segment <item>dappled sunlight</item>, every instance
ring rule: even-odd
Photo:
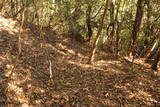
[[[76,55],[81,58],[88,58],[88,57],[78,52],[76,52],[73,48],[72,50],[70,46],[70,48],[65,45],[61,44],[63,43],[58,43],[58,47],[65,52],[68,53],[72,55]]]
[[[40,94],[45,93],[45,90],[39,87],[34,87],[34,92],[37,93],[42,93]]]
[[[122,106],[118,104],[124,104],[124,106],[129,107],[123,103],[127,103],[132,104],[140,103],[148,105],[152,105],[154,103],[159,103],[159,95],[156,95],[159,90],[159,81],[158,77],[154,77],[153,73],[146,69],[146,64],[142,61],[144,60],[139,58],[134,61],[135,65],[134,67],[135,71],[132,73],[132,59],[127,58],[129,57],[122,58],[115,54],[109,53],[104,52],[98,49],[95,56],[95,60],[93,64],[87,64],[92,50],[92,46],[86,43],[82,44],[64,36],[65,35],[59,35],[50,29],[44,27],[40,33],[40,27],[36,25],[29,24],[30,28],[24,25],[24,29],[20,29],[18,22],[11,19],[0,16],[0,33],[2,33],[2,38],[0,38],[0,52],[0,84],[0,96],[2,91],[1,87],[5,89],[5,94],[9,103],[13,103],[13,106],[32,107],[39,107],[44,106],[48,107],[60,106],[64,106],[68,107],[76,105],[77,106],[86,106],[91,105],[98,107],[104,107],[108,105],[112,107]],[[21,38],[22,51],[21,55],[17,59],[18,49],[18,38],[19,30],[21,30],[20,34]]]
[[[13,64],[7,64],[6,67],[7,69],[4,75],[7,77],[9,77],[9,76],[11,73],[13,68],[14,68]]]
[[[122,97],[127,97],[129,99],[134,101],[139,100],[143,101],[144,104],[152,106],[151,105],[154,103],[152,102],[156,103],[157,103],[157,102],[150,93],[146,92],[141,89],[137,88],[137,89],[132,91],[130,88],[132,87],[136,87],[131,85],[134,85],[131,83],[127,83],[123,85],[117,85],[113,86],[115,87],[115,90],[120,91],[122,95],[125,95]]]
[[[8,81],[7,88],[7,97],[11,100],[16,102],[14,103],[18,103],[19,105],[19,103],[24,107],[30,107],[29,104],[30,99],[29,99],[28,95],[25,94],[27,94],[21,86],[23,84],[29,80],[30,80],[31,74],[30,75],[30,70],[26,69],[21,69],[23,70],[14,70],[13,73],[10,78],[12,80]]]
[[[56,52],[62,55],[68,55],[66,53],[58,49],[50,44],[49,44],[45,47],[48,47],[55,51]]]
[[[88,59],[88,57],[80,53],[77,53],[77,55],[78,57]]]
[[[101,65],[93,64],[95,65],[89,64],[84,64],[80,62],[76,62],[69,60],[71,61],[68,61],[69,64],[73,64],[80,67],[84,69],[92,69],[100,71],[103,71],[103,75],[116,74],[124,74],[124,72],[118,69],[115,69],[109,66],[109,64],[107,65],[106,63],[106,65],[102,67]]]
[[[105,66],[110,64],[114,64],[117,65],[115,64],[121,65],[122,64],[121,61],[117,60],[110,61],[104,60],[98,60],[100,61],[96,61],[95,64],[101,66]]]
[[[63,39],[64,42],[70,42],[70,39],[68,38]]]
[[[149,102],[152,102],[157,103],[157,101],[151,97],[153,96],[147,92],[146,92],[142,90],[138,89],[137,92],[133,93],[132,91],[129,95],[128,98],[133,99],[137,99],[138,100],[145,101],[142,103],[145,103],[147,105],[151,105],[153,104]]]
[[[104,68],[97,67],[93,65],[89,64],[84,64],[79,62],[69,61],[68,62],[69,64],[73,64],[83,68],[92,69],[94,69],[104,71],[109,71],[107,70],[102,69]]]
[[[145,63],[145,59],[143,58],[135,58],[134,60],[134,64],[144,65],[145,66],[149,68],[151,66],[149,65],[151,64]],[[132,62],[132,58],[127,56],[123,57],[130,62]]]
[[[15,22],[13,19],[9,18],[7,19],[2,16],[0,16],[0,31],[5,30],[7,30],[10,34],[14,35],[12,34],[18,33],[18,31],[17,27],[19,26],[16,20]]]
[[[100,61],[96,61],[94,65],[105,69],[109,71],[112,71],[112,73],[117,74],[124,74],[125,72],[123,70],[124,66],[120,60],[114,60],[112,61],[108,60],[110,61],[104,60],[98,60]],[[107,71],[106,74],[107,76]]]
[[[61,43],[58,44],[58,45],[62,50],[66,51],[71,54],[73,55],[77,54],[76,53],[74,50],[66,48],[68,47],[66,46]]]
[[[17,84],[9,83],[8,84],[8,88],[7,86],[8,90],[7,91],[12,94],[7,96],[9,97],[9,98],[16,102],[21,103],[21,104],[27,106],[25,107],[29,107],[29,99],[28,98],[24,93],[23,89],[17,86],[15,85]]]
[[[4,56],[0,56],[0,60],[3,61],[6,59]]]

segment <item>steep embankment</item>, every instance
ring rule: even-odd
[[[26,25],[22,30],[22,32],[19,32],[20,26],[17,21],[9,18],[5,18],[0,15],[0,105],[17,106],[17,105],[21,106],[30,107],[38,105],[43,106],[51,106],[56,107],[63,106],[67,107],[78,106],[88,107],[89,106],[101,107],[108,106],[127,106],[125,107],[134,106],[151,106],[160,104],[160,78],[154,75],[150,70],[145,68],[145,66],[141,65],[135,65],[135,71],[131,73],[131,63],[118,57],[115,55],[107,54],[103,52],[97,52],[98,57],[95,65],[91,65],[87,64],[88,59],[91,50],[89,45],[82,44],[78,43],[70,39],[57,34],[52,29],[44,28],[41,33],[37,26],[30,25]],[[22,54],[14,64],[18,53],[18,36],[22,37],[21,38]],[[13,71],[13,75],[9,78],[8,76],[13,66],[15,67]]]

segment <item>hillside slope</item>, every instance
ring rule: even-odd
[[[126,107],[135,106],[156,106],[160,105],[160,80],[159,76],[155,76],[153,72],[149,69],[147,69],[147,65],[141,64],[135,64],[135,70],[133,73],[131,70],[131,66],[132,64],[128,61],[118,56],[99,51],[97,53],[98,56],[94,65],[87,64],[88,59],[91,51],[91,47],[86,44],[82,44],[70,39],[60,35],[51,29],[47,28],[43,28],[41,33],[39,27],[32,25],[27,24],[23,27],[22,32],[19,32],[20,28],[19,22],[10,18],[6,18],[0,15],[0,105],[3,106],[18,106],[16,105],[27,107],[43,106],[50,107],[48,106],[57,107],[63,106],[66,107],[104,107],[109,106],[113,107],[122,106]],[[18,51],[18,39],[19,35],[21,38],[22,53],[15,63],[17,57]],[[9,77],[10,72],[12,69],[14,65],[13,73],[11,77]]]

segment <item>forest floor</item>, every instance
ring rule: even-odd
[[[59,34],[55,31],[48,28],[43,28],[41,33],[38,27],[31,25],[26,25],[19,33],[20,27],[18,21],[0,16],[0,106],[3,107],[7,106],[10,107],[15,107],[19,106],[26,107],[91,107],[128,107],[151,106],[156,107],[160,106],[160,76],[154,74],[152,70],[148,68],[150,65],[145,63],[140,59],[136,59],[134,71],[132,71],[132,63],[125,58],[112,54],[107,53],[99,50],[96,54],[96,60],[94,65],[87,64],[91,51],[91,47],[87,44],[82,44],[63,36]],[[21,55],[17,59],[18,49],[18,39],[19,35],[21,38],[21,43],[22,51]],[[8,75],[12,72],[13,71],[12,75]]]

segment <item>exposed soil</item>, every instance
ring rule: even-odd
[[[82,44],[68,38],[49,28],[44,28],[40,31],[39,27],[33,25],[25,24],[20,33],[20,24],[16,21],[10,18],[6,18],[0,15],[0,106],[17,107],[17,106],[28,107],[97,107],[128,107],[151,106],[156,107],[160,106],[160,76],[155,75],[153,71],[149,69],[149,64],[145,64],[142,59],[137,59],[135,64],[134,71],[132,71],[132,63],[126,58],[104,52],[99,50],[97,53],[96,60],[94,65],[87,64],[91,51],[91,47],[86,43]],[[17,59],[18,51],[18,39],[19,35],[21,38],[20,44],[21,42],[22,51],[21,55]],[[9,74],[13,71],[11,76]]]

